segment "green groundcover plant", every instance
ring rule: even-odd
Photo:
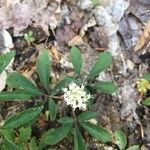
[[[24,40],[29,44],[27,45],[31,45],[35,40],[34,33],[32,31],[28,31],[28,32],[24,34]]]
[[[52,62],[48,50],[43,50],[38,57],[36,65],[36,72],[40,81],[37,85],[29,80],[24,76],[17,72],[13,72],[8,74],[7,81],[7,85],[11,91],[6,91],[0,92],[0,102],[10,102],[16,101],[23,102],[34,98],[34,100],[38,99],[38,103],[35,103],[35,106],[30,108],[25,109],[11,116],[5,120],[0,123],[1,144],[0,147],[1,150],[21,150],[25,149],[34,150],[38,150],[47,149],[55,145],[68,136],[71,136],[73,140],[75,150],[83,150],[87,149],[87,144],[83,137],[83,132],[87,132],[89,135],[103,143],[113,143],[118,146],[119,149],[126,149],[127,144],[127,140],[125,135],[123,131],[121,130],[116,131],[114,134],[106,129],[99,125],[93,124],[89,121],[92,119],[97,117],[97,113],[91,111],[93,95],[98,92],[101,92],[109,94],[116,92],[117,88],[116,84],[112,82],[94,81],[95,77],[100,73],[106,70],[112,63],[112,58],[109,52],[100,53],[95,63],[89,73],[86,77],[82,75],[82,65],[83,61],[82,54],[77,47],[72,47],[70,53],[70,59],[74,67],[75,72],[74,76],[67,76],[62,80],[58,82],[55,86],[51,86],[50,74],[52,67]],[[32,136],[32,125],[35,124],[39,116],[43,111],[47,111],[48,108],[48,118],[51,123],[57,122],[59,127],[51,128],[44,132],[39,139]],[[0,74],[4,70],[11,60],[15,55],[15,50],[0,56]],[[59,100],[63,101],[66,105],[63,109],[70,108],[71,112],[69,116],[63,116],[61,117],[57,115],[58,111],[57,110],[58,102]],[[127,149],[130,150],[138,150],[139,146],[135,145]]]
[[[142,78],[137,81],[137,87],[139,92],[143,94],[144,94],[144,97],[149,89],[150,91],[150,73],[145,73]],[[144,99],[144,101],[142,101],[142,105],[143,104],[146,106],[150,106],[150,97],[146,97],[148,98]]]

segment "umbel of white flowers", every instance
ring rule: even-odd
[[[71,82],[73,83],[71,83],[67,86],[69,87],[63,88],[64,94],[64,100],[66,104],[67,105],[71,106],[73,109],[74,111],[77,107],[78,108],[82,110],[86,110],[87,108],[87,103],[90,98],[91,98],[91,95],[86,93],[87,92],[83,89],[85,88],[83,84],[80,86],[75,83]]]

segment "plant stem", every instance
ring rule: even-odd
[[[58,100],[63,100],[63,96],[50,96],[50,98]]]
[[[75,122],[76,125],[76,115],[74,110],[72,110],[72,114],[74,118]]]
[[[44,97],[45,95],[45,97],[57,100],[63,100],[63,98],[64,100],[63,95],[59,96],[52,96],[47,94],[43,94]]]

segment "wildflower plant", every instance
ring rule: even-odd
[[[100,0],[91,0],[91,1],[95,7],[97,5],[100,3]]]
[[[143,78],[141,80],[140,78],[137,82],[137,87],[139,92],[146,93],[149,88],[150,90],[150,85],[149,81]]]
[[[64,99],[65,103],[73,108],[74,111],[77,107],[78,108],[82,110],[86,110],[87,109],[87,105],[88,101],[91,97],[91,95],[86,93],[85,88],[84,90],[84,86],[82,83],[81,87],[75,83],[71,82],[73,83],[69,83],[68,87],[63,89],[64,93]]]
[[[92,68],[89,72],[86,77],[82,75],[82,65],[83,61],[82,54],[77,47],[72,47],[70,53],[70,59],[74,67],[75,72],[74,76],[67,76],[62,80],[53,86],[51,85],[50,74],[52,67],[52,63],[50,55],[48,50],[44,50],[39,54],[36,65],[36,72],[40,81],[37,85],[18,72],[13,72],[8,75],[7,82],[8,87],[13,91],[6,91],[0,92],[0,102],[16,101],[23,102],[33,98],[35,102],[38,98],[40,100],[31,108],[24,109],[24,110],[13,115],[0,123],[0,132],[4,140],[2,145],[1,145],[0,149],[8,149],[13,148],[18,150],[24,149],[25,145],[22,143],[26,142],[26,146],[31,150],[41,150],[47,147],[53,146],[62,140],[68,135],[72,135],[74,140],[74,149],[77,150],[81,149],[82,150],[86,149],[86,142],[83,137],[82,133],[86,132],[96,139],[104,143],[112,141],[112,134],[106,129],[98,125],[90,123],[90,119],[96,118],[97,114],[96,112],[91,111],[92,104],[93,94],[97,92],[101,92],[109,94],[116,92],[117,88],[116,84],[112,82],[95,81],[95,77],[96,77],[102,72],[106,70],[112,63],[112,58],[109,52],[100,53],[95,63]],[[32,129],[32,125],[36,123],[40,114],[48,111],[49,124],[57,122],[57,128],[51,128],[44,132],[40,139],[36,140],[31,134]],[[69,107],[71,111],[69,116],[64,116],[60,117],[58,114],[58,106],[59,100],[67,106],[63,108]],[[3,67],[0,66],[0,70],[4,69],[8,63],[7,60],[3,60]],[[12,53],[7,54],[9,58],[9,56],[14,57],[14,52],[10,52]],[[12,136],[17,131],[17,141],[15,141],[16,137]]]
[[[137,81],[137,88],[140,93],[144,94],[145,97],[148,90],[150,90],[150,73],[145,73],[142,78]],[[146,106],[150,106],[150,97],[148,97],[143,101],[141,102]]]
[[[34,33],[32,31],[28,31],[28,32],[24,34],[24,38],[28,44],[29,45],[31,45],[35,40]]]

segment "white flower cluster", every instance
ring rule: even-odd
[[[86,93],[84,90],[84,85],[81,85],[81,87],[79,86],[75,83],[71,83],[67,86],[69,87],[63,89],[64,93],[64,101],[65,101],[67,105],[71,106],[74,110],[77,108],[84,110],[88,109],[87,108],[87,102],[91,97],[91,95]]]

